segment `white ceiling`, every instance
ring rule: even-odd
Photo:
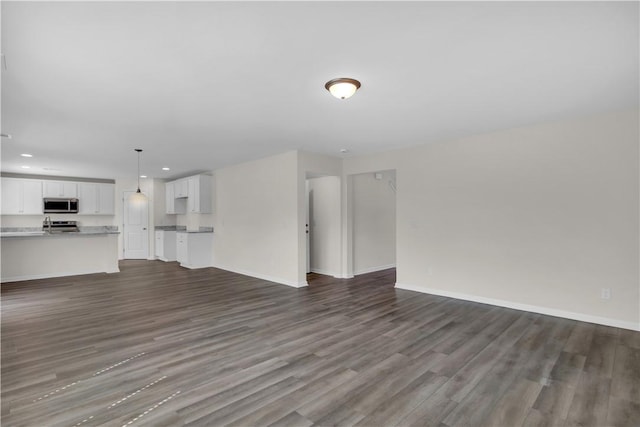
[[[2,52],[6,55],[7,69],[2,71],[2,131],[14,137],[2,140],[2,171],[65,176],[111,178],[135,175],[135,148],[142,148],[142,172],[157,178],[176,177],[295,149],[340,156],[339,149],[347,147],[354,156],[494,130],[638,106],[639,74],[638,2],[530,2],[526,3],[396,2],[174,2],[2,2]],[[324,88],[325,82],[336,77],[359,78],[363,87],[349,100],[334,99]],[[34,154],[32,160],[19,157],[23,152]],[[159,170],[164,165],[172,167],[170,173]]]

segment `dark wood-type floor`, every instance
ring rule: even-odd
[[[273,426],[348,425],[370,426],[417,425],[446,426],[640,426],[640,333],[394,289],[394,270],[368,274],[347,281],[312,274],[310,288],[296,289],[215,269],[185,270],[173,263],[130,261],[121,263],[122,273],[88,275],[2,285],[2,426],[164,426],[197,425]]]

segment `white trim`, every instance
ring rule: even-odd
[[[407,284],[396,283],[395,287],[399,289],[412,291],[447,297],[508,308],[575,320],[636,331],[640,331],[640,323],[631,322],[605,317],[596,316],[539,306],[526,304],[474,295],[453,292]]]
[[[239,274],[261,279],[280,284],[286,285],[291,287],[298,288],[307,287],[308,283],[305,281],[299,283],[291,281],[285,280],[271,276],[265,275],[259,273],[251,272],[244,270],[237,269],[231,268],[224,266],[215,265],[212,267],[224,270]]]
[[[2,277],[1,281],[2,283],[22,281],[35,280],[71,276],[84,275],[91,274],[106,273],[108,274],[120,272],[119,268],[112,271],[108,271],[100,270],[98,271],[94,270],[67,272],[58,273],[42,274],[20,276],[10,277]]]
[[[313,273],[321,274],[323,275],[327,275],[331,276],[335,278],[340,278],[341,275],[338,273],[331,272],[327,270],[312,268],[311,271]]]
[[[214,267],[211,265],[189,265],[181,263],[179,265],[182,267],[189,269],[196,269],[207,268]]]
[[[354,275],[359,275],[373,272],[380,271],[396,267],[395,263],[391,264],[381,266],[377,266],[359,270],[355,271],[354,270]]]

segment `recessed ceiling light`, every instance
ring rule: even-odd
[[[349,151],[349,150],[345,148],[341,148],[343,149],[340,149],[340,153],[348,153]]]
[[[21,168],[26,169],[30,169],[31,167],[26,165],[22,165],[24,166],[21,166]]]
[[[147,178],[147,176],[145,175],[140,175],[140,178]]]
[[[23,157],[30,158],[34,156],[32,154],[24,153],[20,155]]]
[[[164,171],[168,171],[171,169],[168,167],[162,167],[162,170]]]

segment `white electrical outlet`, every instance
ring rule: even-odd
[[[607,299],[607,300],[611,298],[611,289],[609,288],[602,288],[601,291],[601,298],[603,299]]]

